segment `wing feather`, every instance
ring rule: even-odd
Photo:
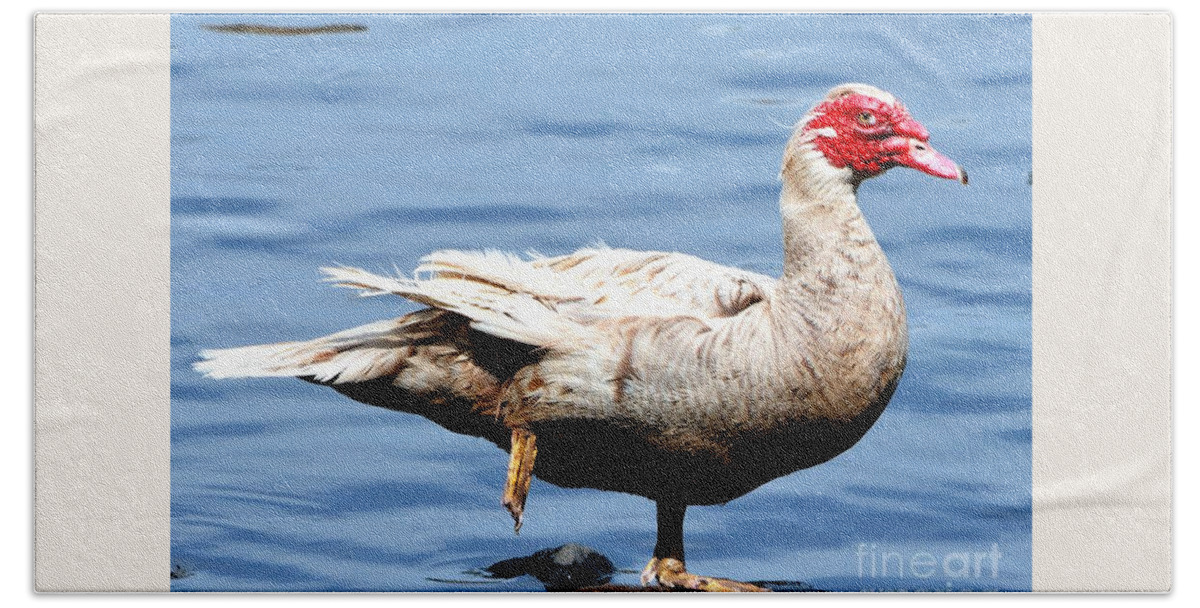
[[[632,317],[666,317],[689,316],[708,322],[735,316],[768,298],[776,281],[770,277],[713,263],[681,253],[649,252],[594,247],[560,257],[518,256],[493,251],[477,252],[452,250],[438,251],[423,258],[412,279],[378,275],[357,268],[335,267],[322,269],[333,284],[359,290],[362,296],[395,295],[470,318],[473,328],[506,339],[540,347],[597,341],[590,327],[598,320]]]

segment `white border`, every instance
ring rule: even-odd
[[[1171,19],[1163,13],[1033,15],[1033,589],[1037,591],[1167,591],[1171,584],[1171,174]]]
[[[31,212],[30,95],[12,94],[3,97],[11,124],[3,169],[15,201],[3,207],[7,214],[0,242],[19,288],[3,300],[9,348],[0,352],[0,366],[18,379],[9,401],[12,420],[5,427],[8,485],[20,499],[6,501],[11,544],[2,573],[6,599],[32,602],[31,523],[32,519],[31,398],[31,372]],[[1192,2],[1168,0],[1149,5],[1105,0],[1058,2],[1048,6],[1031,6],[1026,2],[998,1],[973,5],[945,0],[926,1],[915,7],[850,0],[837,2],[839,9],[892,11],[897,9],[954,10],[1171,10],[1176,18],[1176,69],[1176,99],[1193,99],[1197,81],[1195,66],[1198,12]],[[1195,181],[1176,179],[1176,253],[1176,370],[1197,369],[1196,323],[1187,311],[1197,308],[1197,274],[1188,272],[1197,256],[1200,239],[1186,237],[1198,226]],[[13,88],[30,87],[32,59],[32,12],[36,10],[98,10],[98,5],[80,2],[47,3],[18,0],[4,4],[3,35],[8,81]],[[159,2],[126,2],[116,7],[123,10],[310,11],[330,10],[331,6],[306,0],[261,0],[252,6],[229,0],[213,0],[205,3]],[[560,4],[543,2],[497,3],[422,0],[403,4],[374,0],[362,0],[338,10],[468,10],[560,8]],[[819,10],[821,5],[773,0],[739,6],[674,0],[653,5],[670,10]],[[1195,536],[1188,514],[1195,501],[1188,475],[1176,481],[1176,513],[1175,534],[1177,546],[1186,547]],[[1196,154],[1189,142],[1196,141],[1197,124],[1182,112],[1176,122],[1176,165],[1186,177]],[[1197,401],[1197,388],[1176,376],[1176,428],[1183,439],[1194,426],[1190,405]],[[1191,470],[1196,450],[1186,439],[1176,446],[1177,471]],[[305,601],[313,598],[208,596],[190,601]],[[1186,576],[1166,601],[1173,603],[1198,595]],[[647,8],[639,2],[591,2],[591,8],[610,10]],[[1192,573],[1196,564],[1189,551],[1177,551],[1177,572]],[[1020,601],[1053,602],[1095,601],[1088,597],[1062,598],[1032,597]],[[883,601],[922,602],[938,600],[926,597],[890,597]],[[837,600],[855,603],[875,600],[869,597],[856,596]],[[532,599],[491,597],[487,600],[505,603]],[[109,596],[88,601],[124,601],[129,598]],[[396,598],[377,597],[360,600],[392,601]]]
[[[169,589],[163,566],[169,562],[170,494],[170,15],[44,15],[37,18],[35,104],[35,261],[36,265],[35,390],[35,588],[44,591],[137,591]]]

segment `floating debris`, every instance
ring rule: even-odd
[[[237,23],[236,24],[214,25],[203,25],[204,29],[225,33],[290,36],[335,33],[354,33],[367,31],[369,27],[359,24],[334,24],[319,26],[281,26],[257,24]]]

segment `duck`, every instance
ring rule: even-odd
[[[520,531],[533,477],[563,488],[590,488],[640,495],[656,503],[657,539],[641,578],[643,586],[685,590],[749,592],[766,590],[750,583],[692,573],[686,569],[683,529],[687,507],[725,504],[772,480],[828,461],[854,446],[877,421],[896,389],[908,360],[908,333],[904,300],[892,268],[856,201],[862,183],[900,166],[967,185],[967,172],[929,144],[930,134],[894,95],[867,84],[836,85],[801,118],[785,146],[781,168],[782,275],[774,278],[676,252],[642,251],[596,246],[553,257],[486,251],[439,250],[421,259],[411,278],[338,265],[322,269],[328,282],[366,296],[397,296],[425,306],[416,312],[308,340],[202,351],[194,369],[211,378],[290,377],[325,386],[361,403],[424,417],[451,432],[487,439],[509,454],[501,502]]]

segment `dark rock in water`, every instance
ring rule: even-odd
[[[568,591],[605,584],[610,581],[615,571],[613,564],[607,557],[588,547],[574,543],[569,543],[560,547],[541,550],[527,557],[512,558],[498,562],[483,569],[491,575],[500,578],[512,578],[527,574],[537,578],[549,591]]]

